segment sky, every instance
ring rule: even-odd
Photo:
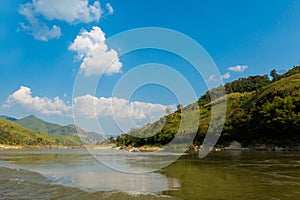
[[[231,81],[242,77],[269,74],[272,69],[287,70],[300,63],[300,0],[266,0],[262,1],[216,0],[207,1],[197,0],[176,1],[170,0],[153,0],[149,1],[131,0],[126,1],[108,0],[91,1],[85,0],[25,0],[17,1],[9,0],[0,2],[0,68],[0,114],[18,118],[33,114],[46,121],[65,125],[72,123],[76,123],[86,130],[115,135],[156,120],[165,114],[166,108],[176,109],[176,105],[181,104],[187,105],[199,97],[209,88],[209,84]],[[197,72],[191,63],[181,56],[163,50],[146,48],[124,53],[127,46],[133,45],[134,41],[109,39],[122,32],[145,27],[157,27],[179,32],[199,43],[214,62],[220,74],[209,74],[211,68],[203,68],[205,76]],[[183,41],[170,39],[170,45],[174,44],[179,50]],[[149,40],[152,36],[138,35],[138,39]]]

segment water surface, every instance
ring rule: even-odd
[[[300,154],[295,152],[280,153],[276,152],[244,152],[238,151],[213,153],[203,159],[199,159],[197,155],[185,155],[167,167],[151,173],[125,173],[110,168],[102,164],[85,150],[18,150],[16,151],[0,151],[0,198],[51,199],[148,199],[267,199],[297,199],[300,195]],[[93,154],[110,164],[115,168],[124,169],[123,171],[134,171],[141,172],[144,168],[147,172],[153,160],[163,161],[166,155],[158,153],[151,154],[143,153],[138,154],[112,150],[96,150]]]

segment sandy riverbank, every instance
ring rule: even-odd
[[[24,147],[20,146],[16,146],[6,145],[1,145],[0,143],[0,150],[10,150],[17,149],[21,149]]]
[[[76,147],[62,146],[51,145],[47,146],[33,146],[25,145],[27,146],[13,145],[6,145],[0,144],[0,150],[12,150],[29,149],[81,149],[85,147],[78,147],[80,146]]]
[[[33,146],[25,145],[27,146],[13,145],[8,145],[0,144],[0,150],[12,150],[29,149],[88,149],[99,150],[103,150],[118,149],[113,145],[109,145],[91,146],[60,146],[56,145],[38,146]]]

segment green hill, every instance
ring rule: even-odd
[[[18,120],[15,122],[29,129],[33,130],[50,135],[51,135],[51,131],[60,129],[61,126],[57,124],[54,124],[46,122],[38,118],[33,115],[31,115],[24,118]]]
[[[131,145],[135,146],[150,145],[164,145],[170,142],[178,132],[179,126],[184,118],[186,125],[183,130],[180,130],[183,136],[181,138],[183,142],[185,138],[196,135],[193,141],[194,145],[201,145],[209,126],[212,106],[218,111],[218,107],[222,101],[224,103],[224,98],[219,91],[224,87],[227,101],[226,120],[220,137],[218,143],[220,145],[227,146],[233,141],[241,142],[244,147],[255,146],[261,146],[300,147],[300,67],[295,67],[282,75],[276,74],[276,78],[270,81],[267,75],[263,76],[253,76],[241,79],[228,83],[221,87],[213,89],[205,93],[198,101],[162,118],[155,122],[121,135],[116,140],[117,145]],[[214,95],[218,98],[215,102],[211,102],[210,98],[210,94]],[[198,125],[196,133],[194,130]],[[200,123],[197,121],[200,117]],[[197,109],[198,105],[200,109]]]
[[[55,140],[52,138],[48,136],[29,129],[23,127],[11,121],[4,119],[0,119],[0,144],[13,145],[50,145],[55,144]]]
[[[46,122],[38,118],[33,115],[31,115],[24,118],[18,120],[15,122],[29,129],[37,131],[41,133],[44,133],[55,139],[56,143],[60,145],[73,146],[78,146],[83,145],[82,141],[80,140],[83,140],[85,144],[95,144],[98,142],[103,140],[103,138],[100,134],[91,132],[86,132],[79,127],[75,125],[71,124],[67,126],[63,126],[56,124]]]
[[[291,73],[291,76],[283,75],[284,77],[277,80],[264,88],[254,96],[239,109],[239,114],[234,113],[228,121],[233,119],[238,121],[233,123],[234,127],[230,133],[232,138],[241,141],[244,145],[244,146],[260,144],[260,145],[264,144],[269,146],[296,147],[300,146],[300,74]]]

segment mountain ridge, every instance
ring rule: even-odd
[[[33,115],[29,115],[21,119],[17,119],[16,118],[14,122],[19,125],[25,128],[44,135],[48,136],[53,139],[55,144],[59,145],[68,146],[73,146],[92,145],[100,142],[104,139],[100,134],[93,132],[87,132],[75,124],[71,124],[64,126],[58,124],[47,122]],[[9,117],[4,116],[9,119],[14,119]]]

